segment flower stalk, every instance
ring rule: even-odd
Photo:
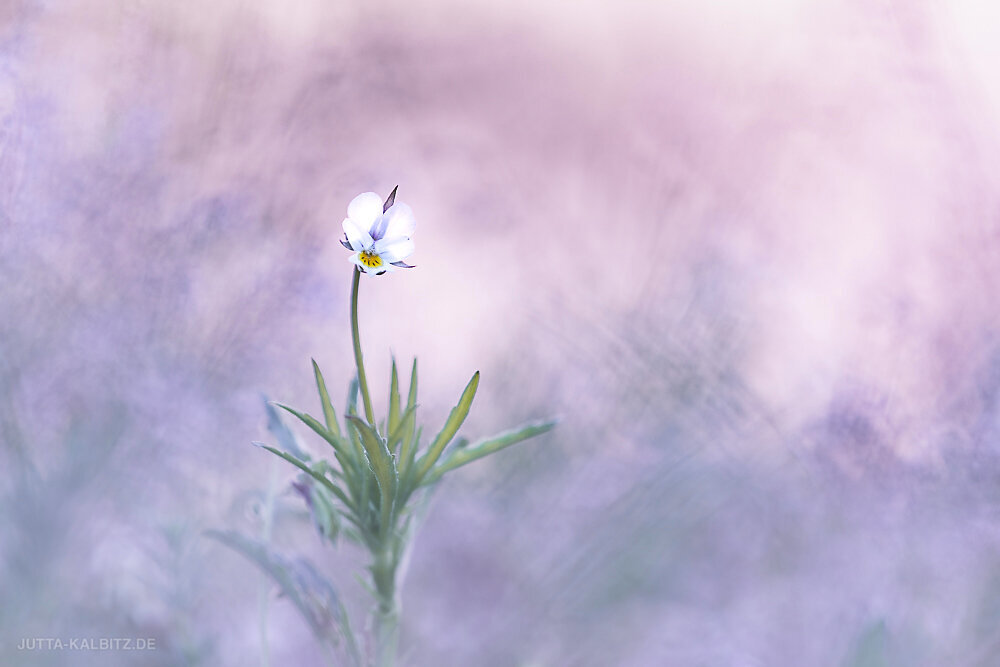
[[[366,375],[364,367],[363,357],[360,339],[358,319],[358,301],[361,270],[358,266],[354,268],[351,297],[351,316],[352,338],[355,361],[359,386],[364,406],[366,420],[374,429],[375,419]]]

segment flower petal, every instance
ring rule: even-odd
[[[375,241],[374,250],[383,260],[386,263],[392,263],[404,259],[414,252],[415,245],[412,239],[405,238],[385,238]]]
[[[416,222],[414,216],[410,207],[403,202],[396,203],[385,212],[385,220],[381,223],[383,231],[380,235],[380,238],[391,239],[397,237],[411,237],[415,230]]]
[[[348,216],[359,228],[370,232],[374,224],[383,213],[383,203],[381,197],[373,192],[367,192],[359,195],[352,200],[348,206]]]
[[[351,218],[345,218],[342,224],[348,242],[353,250],[360,250],[364,248],[370,248],[374,242],[366,228],[362,228],[357,225],[355,220]]]

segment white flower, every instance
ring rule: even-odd
[[[384,203],[379,195],[370,191],[359,195],[349,203],[347,218],[342,222],[346,238],[340,242],[353,253],[349,259],[364,272],[377,275],[393,271],[397,268],[414,268],[402,261],[414,251],[413,235],[416,223],[411,208],[404,203],[395,203],[395,187]]]

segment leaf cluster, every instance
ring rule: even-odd
[[[365,420],[358,411],[359,384],[356,378],[351,383],[341,423],[319,366],[312,362],[322,413],[321,419],[281,403],[266,403],[269,431],[276,437],[278,446],[254,442],[298,469],[301,473],[293,486],[305,499],[318,532],[334,544],[341,535],[365,548],[371,555],[371,586],[365,585],[376,600],[376,614],[381,618],[394,618],[397,613],[397,571],[415,525],[421,491],[433,486],[451,471],[553,428],[555,421],[534,422],[470,444],[466,438],[456,438],[472,406],[479,383],[479,372],[475,372],[437,434],[425,443],[422,428],[417,426],[418,371],[414,358],[404,404],[395,359],[392,364],[387,416],[377,424]],[[270,575],[302,614],[321,643],[336,650],[340,635],[348,640],[343,648],[350,663],[363,664],[347,613],[333,587],[307,561],[286,559],[263,543],[228,532],[211,531],[210,536],[247,557]],[[294,416],[329,446],[329,456],[312,458],[302,446],[296,434],[282,421],[278,408]]]
[[[284,449],[255,443],[301,470],[308,481],[308,499],[318,530],[333,540],[339,533],[362,545],[376,557],[373,570],[376,595],[385,603],[393,591],[393,581],[380,581],[380,575],[393,576],[405,545],[407,529],[413,518],[415,493],[436,483],[448,472],[551,429],[556,423],[549,421],[530,423],[504,433],[472,443],[456,437],[470,411],[479,383],[479,372],[474,373],[440,430],[425,444],[422,437],[423,429],[417,426],[418,367],[414,359],[404,404],[396,362],[392,362],[387,416],[378,424],[371,424],[359,415],[357,381],[351,383],[342,426],[333,404],[323,374],[314,360],[313,369],[322,411],[322,420],[284,404],[275,404],[298,419],[329,445],[332,458],[313,461],[293,444],[294,440],[282,437]]]

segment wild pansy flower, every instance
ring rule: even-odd
[[[348,206],[348,215],[343,222],[345,237],[340,243],[353,252],[350,259],[363,272],[378,275],[400,268],[414,268],[403,261],[414,251],[414,243],[411,237],[414,233],[416,222],[410,207],[403,202],[395,203],[396,187],[384,202],[375,192],[366,192],[355,197]]]
[[[343,244],[352,252],[350,319],[355,368],[343,421],[339,420],[322,373],[314,360],[313,370],[322,410],[322,420],[283,404],[269,405],[269,429],[278,439],[281,448],[255,442],[303,473],[292,485],[302,495],[321,535],[332,543],[342,536],[367,550],[370,557],[365,586],[375,599],[365,636],[355,635],[347,608],[341,602],[332,583],[306,559],[291,560],[272,550],[269,544],[231,531],[213,531],[208,534],[248,557],[275,579],[287,599],[292,600],[331,658],[341,657],[340,665],[393,667],[399,638],[401,569],[432,489],[444,474],[552,429],[555,421],[530,422],[516,429],[469,443],[465,437],[455,440],[471,408],[479,383],[480,374],[476,370],[437,435],[424,441],[417,419],[417,364],[414,358],[407,392],[403,393],[396,361],[392,361],[386,414],[382,420],[375,413],[363,360],[358,313],[361,273],[379,274],[411,266],[403,261],[414,251],[415,218],[407,205],[395,202],[396,187],[383,203],[376,193],[366,192],[354,198],[348,207]],[[276,406],[294,416],[332,448],[332,456],[314,457],[299,445],[293,432],[277,417]]]

